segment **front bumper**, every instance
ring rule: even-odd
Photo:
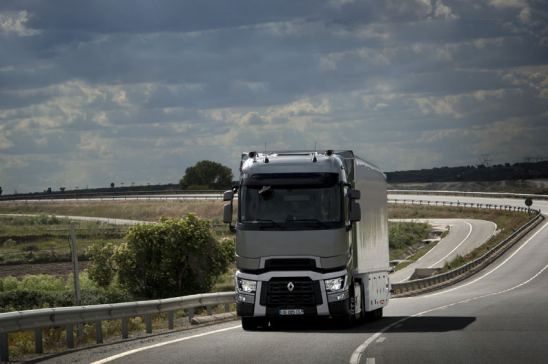
[[[255,294],[236,292],[237,314],[244,317],[274,317],[279,318],[283,317],[340,316],[348,315],[350,311],[350,300],[348,288],[328,294],[325,288],[324,280],[347,275],[346,269],[341,271],[326,274],[310,271],[274,271],[256,275],[246,273],[236,272],[236,279],[240,278],[258,281]],[[288,310],[299,310],[301,314],[294,316],[287,316],[280,314]],[[294,283],[295,287],[294,291],[288,292],[284,288],[288,282]]]

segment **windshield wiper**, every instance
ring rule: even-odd
[[[267,219],[254,219],[252,220],[245,220],[242,222],[249,223],[269,223],[276,227],[281,228],[282,228],[282,226],[281,224],[274,221],[275,220]]]
[[[329,226],[324,222],[318,219],[298,219],[288,218],[287,220],[286,218],[286,223],[289,222],[311,222],[316,223],[316,224],[326,228],[329,228]]]

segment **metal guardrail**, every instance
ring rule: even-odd
[[[402,194],[425,195],[434,195],[457,196],[482,197],[503,198],[520,199],[531,198],[533,199],[548,200],[548,195],[532,194],[517,193],[497,192],[471,192],[461,191],[439,190],[388,190],[388,193],[393,194]]]
[[[456,283],[465,279],[484,268],[508,250],[524,236],[528,233],[545,219],[540,210],[532,210],[535,214],[530,220],[494,247],[481,256],[459,267],[444,273],[438,274],[430,277],[399,283],[392,284],[393,297],[403,297],[415,295],[429,291],[436,290]]]
[[[86,199],[121,200],[129,198],[141,200],[173,199],[178,197],[182,198],[191,199],[193,195],[202,195],[195,198],[198,199],[222,199],[222,195],[223,191],[219,190],[167,190],[163,191],[114,191],[92,192],[72,192],[62,193],[58,192],[14,195],[8,195],[0,196],[0,201],[13,201],[42,200],[46,201],[53,200]],[[522,199],[529,198],[541,200],[548,200],[548,195],[498,192],[471,192],[459,191],[437,190],[388,190],[389,194],[439,195],[454,196],[483,197],[501,198]]]
[[[405,199],[388,199],[388,203],[399,204],[423,205],[426,206],[445,206],[488,209],[509,211],[522,212],[528,212],[539,213],[542,211],[535,209],[531,209],[526,207],[507,205],[503,205],[483,203],[470,202],[450,201],[433,201],[429,200]]]
[[[69,192],[37,193],[13,195],[6,195],[0,196],[0,201],[14,201],[37,200],[57,200],[101,198],[107,200],[122,200],[128,197],[142,199],[157,199],[164,198],[168,199],[178,195],[182,196],[187,195],[215,195],[214,199],[222,199],[223,190],[159,190],[157,191],[124,191],[80,192]]]
[[[205,307],[209,314],[214,306],[224,305],[224,311],[228,313],[230,304],[235,302],[235,292],[229,292],[201,294],[172,298],[154,300],[83,306],[63,307],[11,312],[0,314],[0,361],[9,361],[8,333],[26,330],[34,330],[35,346],[35,353],[43,353],[43,345],[42,330],[47,327],[66,326],[66,343],[68,348],[75,348],[74,329],[79,324],[93,322],[95,327],[97,345],[103,342],[102,325],[102,320],[121,320],[121,335],[123,339],[128,339],[128,326],[129,318],[143,315],[147,334],[152,333],[152,314],[167,313],[168,323],[168,329],[174,329],[174,312],[180,310],[185,310],[190,321],[193,317],[196,308]]]

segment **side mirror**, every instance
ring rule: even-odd
[[[229,224],[233,223],[232,222],[233,208],[232,204],[227,204],[224,206],[223,215],[223,222]]]
[[[349,219],[351,223],[360,221],[361,219],[361,208],[359,204],[359,203],[354,200],[350,200],[350,206]]]
[[[361,197],[361,192],[358,190],[353,189],[349,189],[348,191],[348,195],[349,199],[354,200],[359,200]]]
[[[233,190],[228,190],[224,192],[223,197],[223,201],[232,201],[234,196],[234,194]]]

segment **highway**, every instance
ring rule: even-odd
[[[45,362],[58,363],[149,363],[153,362],[176,363],[358,363],[366,364],[383,363],[545,363],[548,356],[548,257],[548,229],[545,221],[489,267],[467,280],[447,289],[416,297],[392,299],[385,311],[385,318],[379,321],[361,324],[352,328],[342,328],[328,321],[299,322],[275,326],[265,331],[245,332],[236,321],[94,348],[60,356]]]
[[[62,202],[71,201],[75,202],[80,201],[111,201],[164,200],[218,200],[222,199],[222,194],[218,193],[189,193],[187,194],[167,194],[163,195],[159,194],[149,195],[144,194],[140,195],[123,195],[99,197],[71,198],[33,198],[17,200],[2,200],[0,203],[18,202]],[[464,203],[501,204],[520,207],[525,207],[524,203],[525,198],[518,198],[519,195],[515,194],[516,198],[481,197],[473,196],[462,196],[440,195],[398,193],[389,191],[388,198],[390,200],[398,199],[399,200],[412,200],[416,201],[420,200],[427,201],[451,201]],[[542,198],[534,199],[532,208],[540,209],[546,213],[548,210],[548,200],[545,195]],[[484,195],[489,196],[489,194]]]
[[[451,261],[458,255],[464,256],[465,255],[484,243],[495,233],[497,227],[495,223],[489,221],[473,219],[400,219],[399,221],[404,221],[425,222],[435,226],[450,226],[449,234],[438,243],[424,255],[415,262],[402,269],[395,272],[390,275],[391,282],[402,282],[410,279],[416,268],[442,268],[446,261]]]
[[[427,195],[395,194],[390,193],[388,196],[389,199],[405,200],[412,201],[412,200],[416,201],[420,200],[433,202],[438,201],[438,202],[445,201],[449,202],[474,203],[497,205],[506,205],[514,207],[526,207],[524,203],[525,199],[509,198],[480,197],[460,196],[453,196],[445,195],[441,196],[433,195]],[[545,214],[548,213],[548,200],[542,200],[533,200],[533,204],[530,208],[539,209]]]

